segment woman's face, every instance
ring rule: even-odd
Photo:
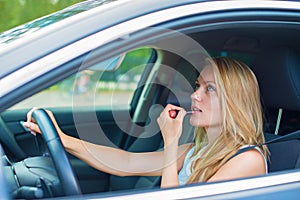
[[[202,71],[196,81],[195,91],[191,96],[192,104],[191,108],[193,113],[190,119],[190,125],[197,127],[203,127],[207,130],[208,128],[219,127],[221,123],[221,112],[219,100],[216,89],[216,85],[213,72],[213,68],[207,65]]]

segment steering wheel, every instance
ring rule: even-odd
[[[81,190],[79,186],[78,181],[73,170],[61,141],[55,128],[50,118],[45,110],[41,109],[36,109],[38,110],[33,111],[32,115],[35,120],[39,126],[42,132],[42,136],[46,143],[53,161],[55,167],[60,181],[62,185],[65,195],[81,195]]]

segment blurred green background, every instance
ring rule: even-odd
[[[85,0],[0,0],[0,33],[29,21],[33,20],[40,17],[57,11],[74,4]]]

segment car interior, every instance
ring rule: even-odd
[[[119,96],[113,100],[115,93],[109,94],[109,87],[116,89],[111,80],[118,80],[119,89],[133,83],[127,80],[134,80],[129,67],[127,71],[122,71],[125,64],[108,71],[103,70],[90,73],[91,69],[87,68],[74,67],[78,71],[87,73],[86,82],[92,82],[92,92],[100,88],[99,98],[94,96],[87,97],[92,105],[76,106],[81,103],[82,99],[76,96],[74,88],[83,75],[76,74],[60,76],[54,82],[42,85],[39,92],[0,114],[0,140],[5,153],[6,166],[12,166],[16,169],[24,170],[23,162],[29,171],[34,171],[37,166],[36,162],[41,162],[48,166],[34,172],[42,174],[43,180],[36,177],[31,179],[30,172],[26,172],[18,174],[21,186],[26,185],[46,188],[48,197],[61,195],[62,191],[56,185],[58,181],[56,173],[50,166],[54,166],[49,159],[40,159],[33,161],[37,157],[49,158],[49,150],[45,147],[45,143],[40,136],[34,136],[24,129],[21,122],[26,120],[26,113],[30,110],[32,105],[52,110],[63,131],[71,135],[95,143],[115,147],[134,152],[160,151],[163,147],[163,141],[156,120],[165,105],[171,103],[190,110],[190,97],[199,70],[185,58],[173,52],[153,46],[148,46],[146,41],[142,45],[138,44],[133,47],[124,47],[126,55],[122,62],[127,62],[136,70],[133,75],[138,74],[137,80],[131,89],[123,89],[131,92],[129,96]],[[266,141],[275,140],[267,144],[270,152],[268,164],[269,173],[280,173],[286,170],[297,170],[300,166],[300,137],[298,132],[300,124],[300,46],[299,27],[288,21],[279,23],[275,22],[238,23],[232,22],[226,25],[204,27],[201,23],[190,22],[189,26],[171,25],[175,30],[179,30],[191,38],[203,47],[210,56],[226,56],[238,59],[248,64],[257,77],[261,92],[261,100],[264,110],[264,128]],[[81,192],[85,194],[137,189],[158,188],[160,184],[160,177],[121,177],[104,173],[93,168],[71,155],[67,154],[80,186]],[[44,91],[52,92],[56,90],[60,91],[59,95],[62,100],[62,105],[49,105],[52,100],[44,101],[40,99]],[[189,118],[185,117],[183,133],[180,144],[192,142],[194,128],[189,125]],[[137,51],[146,51],[146,59],[140,61],[134,56]],[[16,183],[11,179],[9,185],[12,191],[18,190]],[[296,132],[294,137],[285,140],[277,138]],[[78,88],[77,92],[89,96],[87,88]],[[187,49],[184,55],[193,55],[196,49]],[[14,175],[10,168],[4,168],[7,174]],[[130,78],[123,76],[116,78],[119,74],[126,74]],[[110,99],[100,99],[107,94]],[[94,106],[96,100],[103,104]],[[65,83],[71,83],[72,89]],[[120,48],[119,54],[124,53]],[[74,92],[69,94],[64,91]]]

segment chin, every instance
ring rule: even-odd
[[[195,119],[191,118],[190,120],[190,124],[195,127],[205,127],[204,123],[203,125],[203,120],[202,123],[199,119]]]

